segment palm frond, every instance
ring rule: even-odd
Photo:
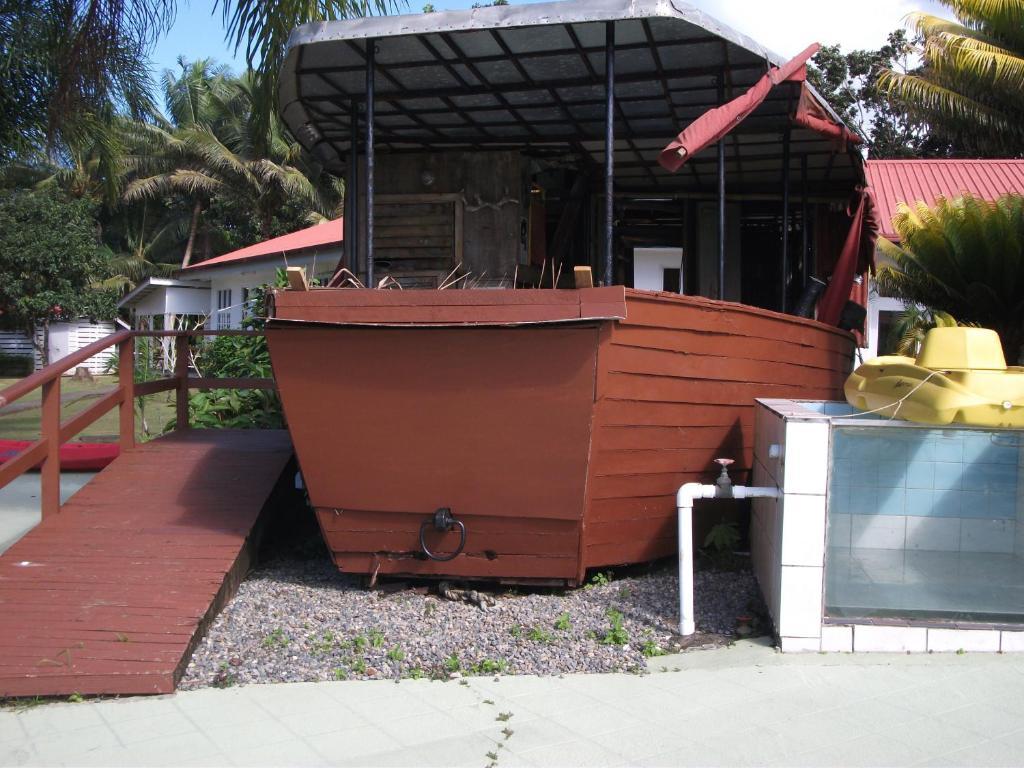
[[[926,116],[938,116],[961,124],[978,126],[1002,133],[1018,135],[1024,127],[1012,121],[1009,115],[949,88],[939,85],[920,76],[885,70],[879,76],[879,87],[884,93]]]

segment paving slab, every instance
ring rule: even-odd
[[[123,766],[223,765],[288,766],[454,766],[508,768],[536,766],[752,766],[1021,765],[1024,761],[1024,660],[1012,655],[977,654],[916,656],[871,654],[781,655],[763,641],[743,641],[730,648],[656,659],[668,672],[552,677],[469,678],[444,682],[421,680],[278,684],[183,692],[170,696],[50,704],[0,711],[0,766],[98,765]]]
[[[40,522],[40,476],[37,472],[22,475],[0,490],[0,555],[9,548]],[[61,473],[61,503],[66,502],[93,477],[96,473]]]

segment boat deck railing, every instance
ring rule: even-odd
[[[263,332],[252,330],[213,330],[197,329],[176,331],[118,331],[54,362],[0,391],[0,409],[36,391],[41,389],[41,421],[39,438],[0,466],[0,489],[37,466],[41,472],[41,512],[43,519],[60,511],[60,448],[110,411],[117,407],[119,415],[119,445],[122,452],[135,447],[135,398],[171,391],[176,393],[175,431],[190,429],[188,403],[190,390],[223,389],[276,389],[276,384],[272,378],[222,378],[194,377],[189,374],[189,341],[197,337],[232,335],[239,336],[260,336]],[[117,387],[81,412],[66,419],[61,419],[61,381],[64,374],[111,347],[116,347],[119,361]],[[173,375],[144,382],[135,381],[135,340],[140,337],[173,338],[176,352]]]

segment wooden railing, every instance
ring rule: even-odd
[[[41,423],[39,439],[0,466],[0,489],[38,465],[41,471],[41,508],[43,517],[60,512],[60,448],[115,407],[119,409],[119,445],[122,452],[135,447],[135,398],[172,390],[176,392],[175,430],[189,429],[188,399],[190,390],[219,388],[236,389],[275,389],[274,379],[258,378],[205,378],[189,376],[189,339],[200,336],[236,335],[259,336],[260,332],[243,330],[141,331],[122,330],[91,344],[55,362],[0,391],[0,409],[37,390],[41,389]],[[103,396],[79,414],[61,421],[61,379],[64,374],[112,346],[117,346],[119,362],[118,384],[115,390]],[[135,379],[135,339],[139,337],[174,338],[176,351],[174,376],[138,383]]]

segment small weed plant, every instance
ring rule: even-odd
[[[571,622],[569,612],[564,612],[554,621],[554,628],[559,631],[569,631],[571,628]]]
[[[378,630],[371,630],[369,634],[369,640],[371,647],[376,648],[384,647],[384,633]]]
[[[641,647],[641,652],[643,656],[649,658],[661,656],[666,654],[666,651],[653,639],[649,638],[644,641]]]
[[[536,626],[531,629],[527,635],[527,638],[531,641],[548,644],[554,642],[554,636],[549,632],[539,626]]]
[[[610,608],[606,613],[609,623],[609,628],[602,640],[602,644],[613,645],[626,645],[629,641],[629,636],[624,626],[624,617],[622,613],[616,609]]]
[[[286,647],[290,644],[290,639],[281,628],[276,628],[263,638],[262,643],[263,647],[270,649],[281,649]]]
[[[387,651],[386,656],[389,660],[397,662],[403,661],[405,658],[405,654],[403,650],[400,646],[394,646]]]

